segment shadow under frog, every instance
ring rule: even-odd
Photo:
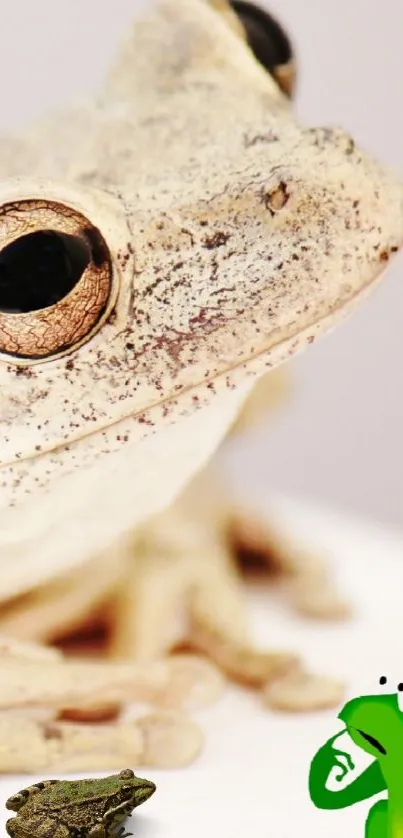
[[[318,751],[312,761],[309,778],[309,790],[312,801],[316,807],[323,809],[337,809],[344,808],[367,799],[384,791],[388,792],[387,798],[378,800],[369,811],[365,826],[365,838],[403,838],[403,713],[399,705],[398,693],[364,696],[348,701],[338,716],[347,726],[326,742]],[[334,747],[335,741],[347,732],[356,745],[375,759],[351,784],[337,791],[327,789],[326,784],[332,769],[337,767],[341,769],[334,779],[340,783],[350,770],[354,770],[354,764],[349,754]],[[380,680],[381,686],[387,683],[383,676]],[[403,682],[398,687],[398,692],[403,692]]]

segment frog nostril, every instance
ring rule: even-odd
[[[287,185],[285,181],[281,181],[276,186],[269,190],[263,190],[262,197],[263,203],[273,216],[274,215],[285,207],[290,197],[290,193]]]

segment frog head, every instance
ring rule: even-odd
[[[123,769],[115,778],[117,789],[117,796],[122,802],[127,801],[135,808],[144,802],[155,792],[156,788],[155,784],[151,781],[137,777],[131,769]]]
[[[399,683],[396,691],[389,691],[379,694],[362,696],[351,700],[343,708],[338,717],[346,724],[349,735],[356,745],[378,760],[383,767],[402,763],[403,710],[403,683]],[[383,687],[387,682],[387,678],[381,678],[380,682]]]
[[[169,503],[218,445],[257,377],[293,356],[342,319],[372,287],[403,240],[403,185],[395,176],[358,148],[346,132],[332,127],[308,128],[294,118],[287,93],[292,87],[293,65],[287,44],[267,17],[251,16],[250,4],[210,0],[159,0],[135,23],[96,101],[54,114],[20,138],[2,139],[0,162],[0,552],[1,598],[14,596],[89,559],[145,518]]]

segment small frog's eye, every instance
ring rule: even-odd
[[[131,780],[135,778],[135,776],[134,772],[130,769],[123,769],[119,774],[119,778],[123,780]]]
[[[403,682],[399,682],[397,688],[397,698],[399,710],[402,712],[403,710]]]
[[[387,677],[385,676],[381,676],[379,680],[379,684],[382,686],[386,685],[387,683]]]
[[[248,43],[255,57],[274,78],[284,93],[289,97],[293,94],[295,79],[295,71],[292,46],[283,28],[276,19],[265,10],[254,4],[243,0],[231,0],[231,5],[238,16],[245,30]]]
[[[0,207],[0,352],[16,363],[25,364],[53,358],[76,348],[91,337],[109,313],[114,300],[113,289],[113,271],[108,248],[99,230],[79,212],[62,204],[38,199],[15,201]]]

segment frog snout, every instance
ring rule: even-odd
[[[149,780],[141,780],[140,784],[135,791],[135,796],[137,805],[145,801],[155,793],[156,789],[156,784]]]
[[[329,232],[333,227],[334,235],[329,237],[329,242],[338,240],[340,249],[345,253],[343,271],[349,274],[349,265],[357,274],[382,272],[390,258],[403,244],[403,180],[387,167],[379,163],[356,145],[352,137],[343,129],[336,127],[323,127],[308,130],[306,135],[312,145],[311,150],[312,156],[313,184],[317,176],[323,186],[323,192],[321,217],[327,215]],[[318,232],[320,232],[321,221],[318,217]]]

